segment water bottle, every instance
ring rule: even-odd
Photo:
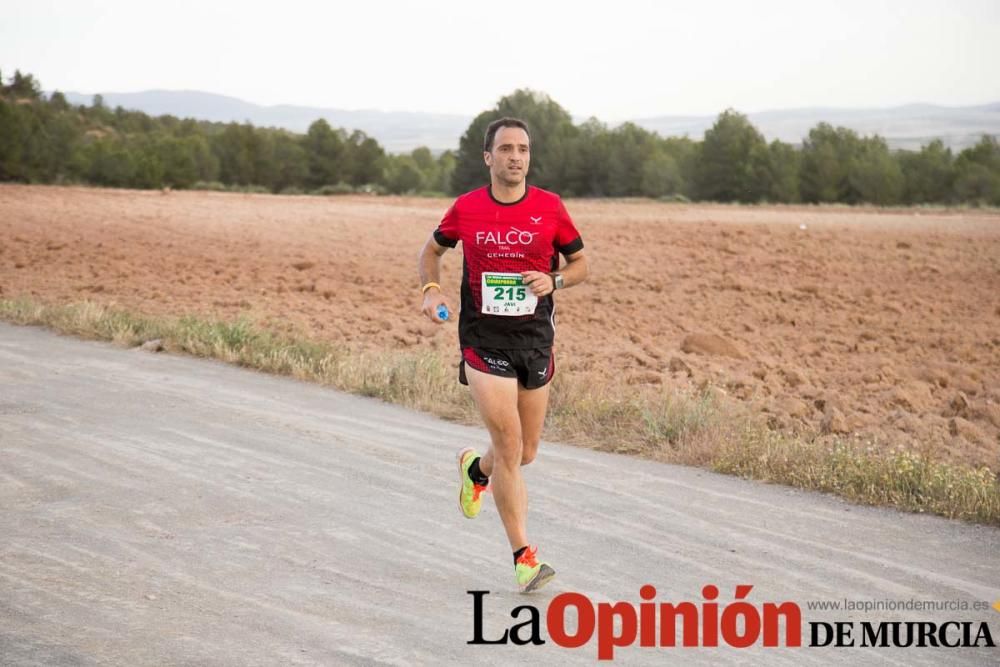
[[[439,319],[446,321],[449,319],[449,312],[447,306],[443,304],[439,304],[436,310],[436,313]]]

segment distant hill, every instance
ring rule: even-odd
[[[233,97],[197,91],[178,91],[152,90],[133,93],[102,93],[105,105],[113,108],[117,106],[141,111],[153,115],[167,114],[219,122],[249,122],[256,126],[284,128],[295,132],[304,133],[312,122],[323,117],[334,127],[343,127],[349,130],[359,129],[378,140],[389,152],[407,152],[419,146],[427,146],[437,151],[457,148],[458,140],[471,121],[468,116],[412,112],[387,112],[375,110],[348,110],[287,105],[261,106]],[[70,92],[65,94],[71,104],[91,104],[94,95]]]
[[[250,122],[256,126],[279,127],[303,133],[314,120],[324,117],[332,126],[361,130],[375,138],[390,152],[405,152],[419,146],[427,146],[436,152],[457,148],[459,139],[472,121],[472,116],[413,112],[389,112],[374,110],[354,110],[286,105],[262,106],[231,97],[206,92],[153,90],[133,93],[101,93],[106,105],[139,110],[154,115],[168,114],[220,122]],[[747,114],[750,120],[768,140],[778,139],[795,144],[800,143],[811,128],[821,122],[850,128],[863,135],[880,134],[895,148],[916,149],[935,138],[940,138],[955,150],[974,144],[984,133],[1000,137],[1000,106],[999,102],[981,106],[955,107],[915,104],[879,109],[814,108],[766,111]],[[699,140],[717,117],[707,116],[664,116],[636,119],[636,124],[665,136],[688,136]],[[90,104],[94,95],[69,92],[66,97],[72,104]]]
[[[777,139],[798,145],[808,134],[809,130],[820,122],[827,122],[835,126],[847,127],[863,135],[880,134],[893,148],[918,149],[937,137],[954,149],[962,149],[977,142],[983,134],[1000,136],[1000,102],[987,105],[964,107],[948,107],[924,104],[915,104],[879,109],[814,108],[766,111],[747,114],[748,118],[768,140]],[[715,120],[715,116],[663,116],[634,120],[636,124],[665,136],[685,135],[700,139]]]

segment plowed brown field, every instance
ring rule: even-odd
[[[572,200],[567,204],[584,237],[593,272],[590,282],[557,295],[559,372],[587,369],[606,376],[610,385],[625,382],[675,388],[708,385],[721,395],[743,402],[775,428],[833,435],[847,433],[877,442],[930,448],[950,458],[997,468],[1000,463],[1000,213],[977,211],[906,211],[828,207],[748,207]],[[432,199],[352,197],[333,198],[186,192],[169,193],[0,185],[0,299],[28,296],[44,302],[97,301],[148,314],[194,314],[227,318],[243,315],[270,327],[364,348],[423,347],[458,356],[455,324],[436,326],[420,316],[416,257],[449,201]],[[450,298],[457,305],[460,250],[444,256],[444,278]]]

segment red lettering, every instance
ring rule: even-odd
[[[711,647],[718,646],[718,606],[716,603],[708,602],[702,605],[702,646]],[[717,587],[711,584],[704,587],[702,593],[706,600],[716,600],[719,591]]]
[[[683,602],[678,604],[664,603],[660,604],[660,646],[667,647],[676,647],[676,620],[678,615],[682,616],[683,634],[682,647],[698,647],[698,609],[692,602]]]
[[[567,592],[557,595],[549,604],[546,619],[548,634],[554,644],[564,648],[580,648],[596,636],[598,660],[614,660],[615,649],[635,645],[636,641],[643,647],[718,647],[720,643],[737,648],[748,648],[763,641],[763,647],[777,647],[783,638],[786,647],[802,647],[802,620],[800,606],[794,602],[764,603],[758,607],[745,600],[753,589],[752,585],[736,585],[734,602],[719,606],[719,588],[711,584],[705,585],[701,591],[704,601],[700,604],[689,602],[656,604],[656,588],[647,584],[640,588],[641,604],[623,601],[595,603],[581,593]],[[919,632],[918,644],[948,645],[947,631],[933,626],[924,627],[915,623]],[[836,645],[852,646],[850,624],[837,622]],[[830,624],[814,624],[826,627],[829,634],[825,643],[818,643],[814,627],[812,646],[829,645],[834,629]],[[571,633],[568,629],[567,614],[571,607],[575,610],[576,622]],[[678,629],[678,616],[683,627]]]
[[[640,604],[640,645],[644,647],[654,647],[656,639],[656,604],[647,602]],[[644,600],[653,600],[656,595],[656,590],[653,586],[646,584],[640,590],[640,597]]]
[[[587,597],[579,593],[568,592],[557,595],[549,604],[546,620],[548,633],[554,643],[565,648],[578,648],[587,643],[593,635],[595,624],[595,616],[592,603]],[[565,611],[568,606],[576,606],[577,614],[577,629],[575,635],[570,635],[566,632],[565,623]]]
[[[767,647],[778,647],[778,615],[785,615],[785,646],[792,647],[801,647],[801,611],[799,605],[793,602],[784,602],[779,605],[774,603],[764,603],[763,608],[763,634],[764,638],[763,645]]]
[[[629,646],[634,643],[637,631],[637,621],[634,607],[631,603],[619,602],[613,605],[606,603],[598,604],[598,660],[609,660],[613,658],[614,646]],[[617,636],[614,635],[615,616],[621,619],[621,635]]]
[[[757,609],[747,602],[736,602],[726,606],[723,612],[721,622],[721,633],[724,640],[728,645],[738,648],[747,648],[756,642],[759,636],[761,628],[761,621]],[[737,622],[737,616],[743,615],[743,634],[740,634]]]

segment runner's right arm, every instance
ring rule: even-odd
[[[419,272],[422,287],[432,283],[440,283],[440,263],[442,255],[450,248],[440,245],[435,239],[434,234],[430,235],[422,251],[419,260]],[[423,292],[423,299],[422,312],[434,322],[440,323],[444,321],[437,316],[437,306],[444,304],[450,312],[454,312],[439,287],[430,286]]]

